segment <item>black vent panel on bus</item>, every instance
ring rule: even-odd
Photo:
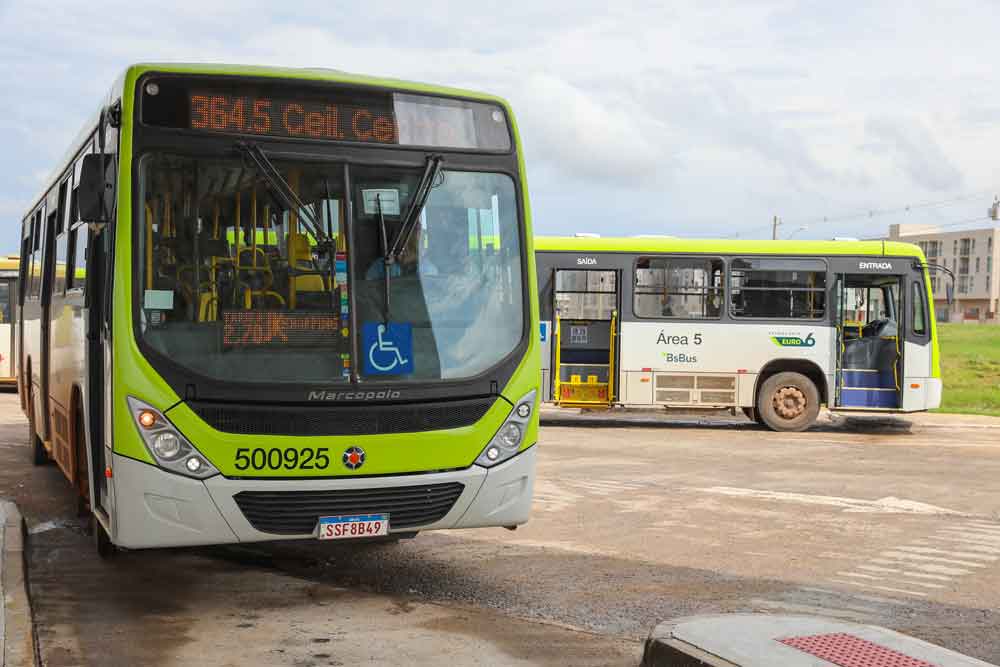
[[[340,406],[290,406],[210,403],[190,400],[187,404],[197,415],[216,430],[227,433],[246,435],[329,436],[419,432],[463,427],[475,424],[487,413],[497,399],[493,396],[466,400],[425,402],[416,404]]]
[[[449,512],[464,490],[464,484],[455,482],[398,487],[317,491],[242,491],[234,496],[235,502],[253,528],[261,532],[286,535],[299,535],[313,533],[320,517],[357,514],[388,513],[390,528],[395,529],[419,527],[439,521]]]

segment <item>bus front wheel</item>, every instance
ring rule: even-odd
[[[813,424],[819,413],[819,393],[814,383],[805,375],[794,372],[780,372],[766,379],[760,389],[757,401],[757,413],[760,419],[766,426],[775,431],[803,431]]]

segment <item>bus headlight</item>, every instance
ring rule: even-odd
[[[485,467],[490,467],[502,462],[516,455],[519,451],[531,417],[533,413],[536,391],[533,390],[520,399],[515,405],[504,422],[476,460],[476,464]]]
[[[130,396],[127,400],[134,424],[147,449],[160,467],[179,474],[198,479],[203,479],[215,475],[219,472],[172,424],[161,412],[140,400]]]
[[[159,458],[171,461],[177,458],[181,452],[181,443],[179,437],[175,434],[169,431],[161,431],[152,437],[152,449],[155,455]]]

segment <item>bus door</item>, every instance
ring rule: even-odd
[[[617,270],[581,269],[556,269],[554,278],[553,331],[553,401],[561,407],[606,408],[614,403],[616,396],[616,361],[618,357],[619,297],[619,276]]]
[[[0,383],[14,383],[16,374],[15,367],[15,323],[16,309],[13,301],[16,297],[16,278],[0,278]]]
[[[901,408],[901,392],[903,373],[903,347],[900,314],[902,310],[902,277],[897,275],[838,274],[835,289],[837,340],[837,359],[835,407],[847,409],[879,409],[894,410]]]

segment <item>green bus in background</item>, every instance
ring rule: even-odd
[[[505,101],[489,95],[330,71],[231,66],[142,64],[129,67],[113,87],[23,219],[17,327],[19,386],[37,464],[54,458],[92,513],[99,551],[296,538],[329,539],[408,536],[426,529],[519,525],[528,519],[534,481],[540,353],[537,288],[522,151],[511,111]]]

